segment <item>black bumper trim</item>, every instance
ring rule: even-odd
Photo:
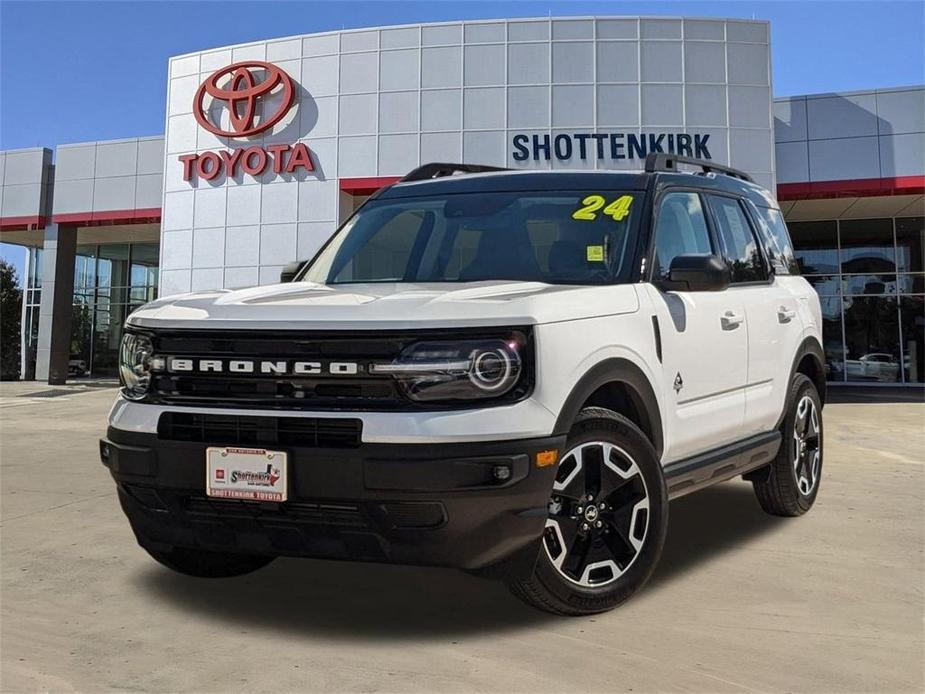
[[[110,429],[101,444],[101,456],[118,485],[120,501],[140,544],[157,549],[179,546],[248,553],[353,559],[480,569],[497,563],[537,541],[542,533],[556,467],[537,468],[532,464],[538,451],[564,447],[565,436],[509,441],[441,444],[364,444],[354,449],[284,447],[290,457],[289,501],[279,504],[222,500],[205,497],[205,448],[222,442],[197,443],[159,440],[156,435]]]

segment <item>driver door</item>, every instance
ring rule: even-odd
[[[663,394],[669,430],[662,463],[675,461],[739,440],[744,419],[747,372],[747,329],[744,306],[735,293],[728,290],[695,292],[659,289],[659,280],[666,278],[673,257],[686,254],[717,254],[717,242],[710,232],[701,195],[690,191],[671,191],[661,197],[656,213],[652,282],[645,285],[650,297],[662,346]]]

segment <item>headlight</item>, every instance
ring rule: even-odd
[[[509,339],[464,340],[451,342],[419,342],[408,346],[396,360],[387,364],[371,364],[370,370],[372,374],[393,375],[405,396],[416,401],[469,400],[499,397],[509,392],[519,381],[523,370],[522,354],[525,344],[523,336],[519,334]]]
[[[119,369],[123,395],[130,400],[142,400],[147,393],[150,383],[150,359],[153,352],[153,344],[148,336],[126,332],[123,336],[120,350]]]

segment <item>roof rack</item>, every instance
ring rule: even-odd
[[[420,166],[414,169],[400,179],[400,182],[407,182],[425,180],[443,177],[452,175],[456,173],[478,173],[509,170],[502,167],[454,163],[429,163]]]
[[[700,168],[704,174],[716,172],[753,183],[751,176],[744,172],[737,169],[712,162],[704,159],[680,156],[668,153],[649,153],[645,161],[645,172],[649,173],[658,172],[677,172],[679,164],[691,165]]]

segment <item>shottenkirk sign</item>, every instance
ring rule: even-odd
[[[201,85],[193,98],[193,113],[200,127],[218,136],[229,138],[248,138],[266,131],[282,120],[295,104],[295,85],[291,77],[278,66],[262,61],[246,61],[230,65],[213,72]],[[314,170],[311,154],[304,142],[289,144],[252,145],[248,147],[222,151],[180,155],[184,180],[191,181],[194,175],[205,180],[211,180],[221,175],[234,177],[242,172],[256,177],[270,169],[277,174]],[[262,113],[258,120],[261,105],[266,107],[270,95],[278,98],[278,103],[272,111]],[[229,128],[223,128],[215,113],[228,112]],[[216,110],[216,104],[225,103],[225,108]]]
[[[620,132],[598,133],[578,133],[552,135],[546,134],[513,134],[512,139],[512,157],[515,161],[540,160],[547,161],[553,159],[565,161],[575,158],[582,160],[592,159],[603,160],[644,159],[648,153],[667,152],[680,155],[708,159],[712,158],[708,148],[709,134],[667,133],[630,133]]]

